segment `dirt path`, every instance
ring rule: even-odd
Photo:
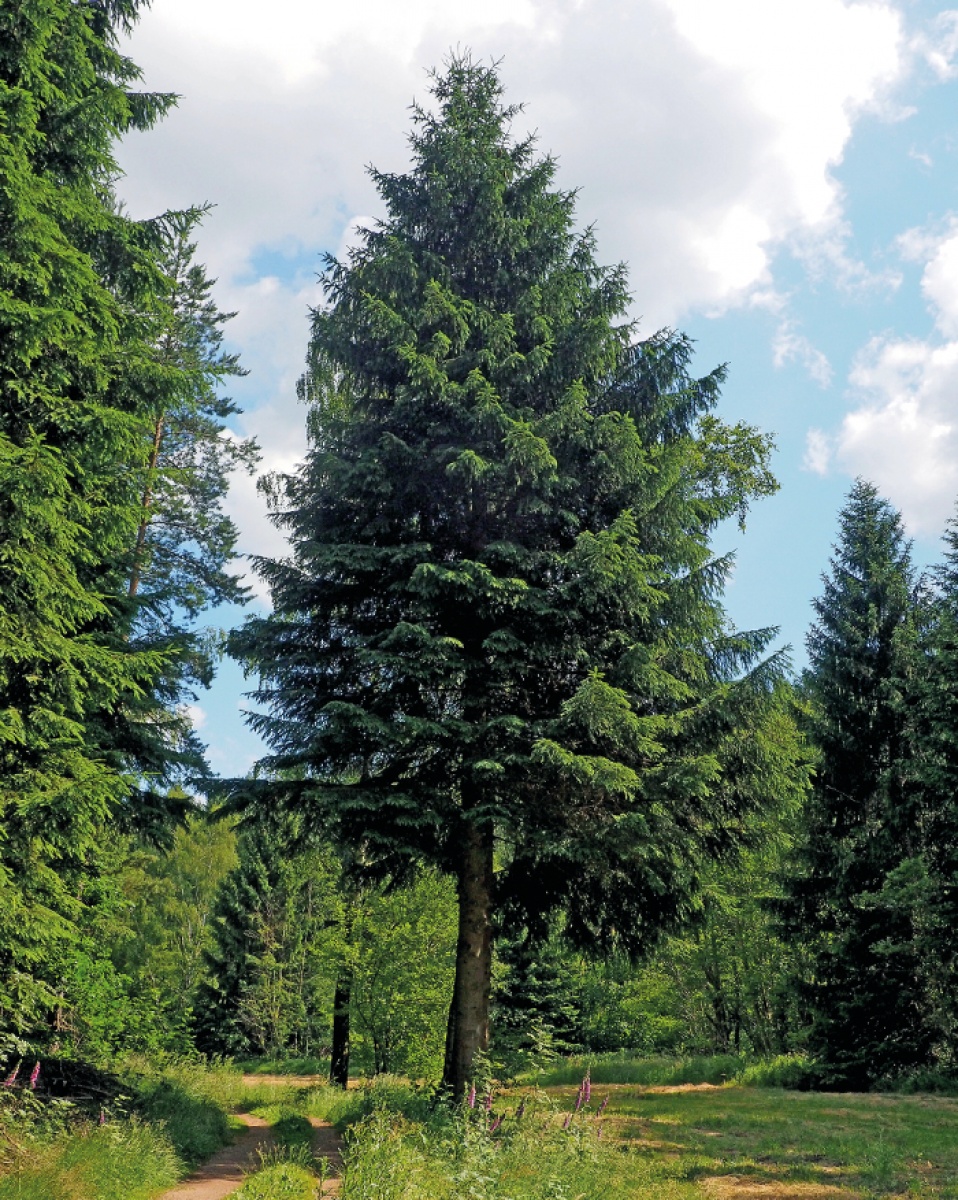
[[[257,1162],[257,1152],[269,1149],[273,1144],[268,1124],[260,1118],[247,1114],[238,1114],[238,1119],[248,1126],[234,1143],[218,1152],[191,1176],[176,1188],[163,1194],[160,1200],[220,1200],[239,1189],[245,1176]]]
[[[250,1114],[237,1114],[237,1118],[247,1127],[233,1144],[222,1149],[192,1175],[174,1189],[163,1194],[158,1200],[222,1200],[239,1189],[245,1177],[257,1166],[260,1152],[266,1152],[275,1145],[267,1122]],[[342,1141],[331,1124],[318,1118],[308,1118],[315,1131],[313,1147],[315,1155],[328,1161],[328,1178],[324,1181],[321,1194],[333,1196],[339,1193],[342,1167]],[[288,1077],[281,1077],[284,1084],[302,1084],[307,1077]],[[262,1083],[264,1076],[251,1076]]]
[[[313,1147],[315,1156],[327,1159],[328,1164],[327,1173],[329,1177],[324,1180],[321,1195],[339,1195],[343,1163],[342,1156],[342,1140],[330,1123],[317,1118],[308,1118],[315,1131]]]

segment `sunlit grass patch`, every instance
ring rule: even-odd
[[[145,1200],[174,1185],[181,1174],[182,1165],[169,1140],[157,1129],[134,1120],[78,1129],[47,1144],[31,1146],[0,1180],[0,1200],[98,1200],[116,1197],[125,1200]]]
[[[791,1197],[874,1195],[903,1192],[946,1198],[958,1197],[958,1102],[940,1097],[805,1093],[736,1087],[717,1089],[658,1092],[628,1087],[613,1088],[608,1110],[610,1134],[623,1145],[652,1160],[666,1156],[681,1167],[687,1178],[708,1181],[708,1187],[720,1200]]]
[[[330,1067],[330,1059],[325,1057],[302,1056],[304,1057],[259,1059],[236,1061],[236,1068],[244,1073],[253,1074],[310,1076],[320,1075],[328,1078]]]
[[[264,1155],[260,1168],[248,1177],[235,1195],[235,1200],[315,1200],[321,1180],[317,1178],[308,1155],[291,1155],[282,1152]]]

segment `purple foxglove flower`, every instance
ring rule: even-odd
[[[583,1099],[583,1092],[580,1088],[579,1094],[578,1092],[575,1108],[575,1112],[578,1112],[581,1106]]]
[[[494,1133],[498,1128],[502,1121],[502,1114],[495,1119],[489,1130],[490,1135]]]
[[[566,1118],[563,1127],[564,1130],[568,1130],[570,1126],[573,1114],[569,1113]]]
[[[493,1099],[493,1094],[491,1089],[486,1098],[485,1104],[485,1108],[487,1112],[491,1111]]]
[[[32,1072],[30,1080],[30,1088],[35,1089],[40,1070],[40,1064],[37,1062]]]
[[[587,1105],[591,1099],[591,1083],[590,1076],[587,1075],[584,1082],[584,1100]]]
[[[602,1103],[599,1110],[598,1115],[601,1115],[604,1111],[609,1102],[609,1096],[606,1096]]]
[[[468,1104],[471,1109],[475,1107],[476,1093],[476,1089],[473,1083],[468,1098]]]
[[[603,1125],[599,1124],[596,1131],[596,1139],[600,1141],[602,1134],[602,1126]]]
[[[99,1125],[105,1125],[106,1122],[105,1111],[101,1109],[99,1120]]]
[[[12,1087],[18,1075],[21,1063],[18,1063],[17,1065],[4,1082],[4,1087]]]

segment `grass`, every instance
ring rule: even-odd
[[[182,1165],[171,1143],[162,1131],[134,1119],[99,1126],[81,1127],[53,1141],[26,1147],[8,1173],[0,1177],[0,1200],[98,1200],[102,1197],[122,1197],[126,1200],[148,1200],[164,1189],[173,1186],[182,1175]]]
[[[312,1159],[308,1152],[299,1153],[280,1150],[263,1156],[259,1169],[248,1177],[239,1191],[235,1195],[235,1200],[315,1200],[321,1179],[317,1177]]]
[[[26,1200],[145,1200],[174,1185],[190,1168],[233,1139],[234,1125],[226,1110],[241,1106],[247,1098],[240,1073],[222,1065],[211,1069],[191,1062],[172,1062],[155,1069],[142,1060],[131,1059],[122,1066],[121,1075],[127,1091],[106,1103],[103,1125],[66,1100],[44,1099],[42,1091],[3,1098],[9,1102],[0,1113],[0,1200],[16,1197]]]
[[[241,1106],[255,1110],[272,1125],[278,1145],[244,1183],[236,1200],[313,1200],[320,1166],[313,1155],[310,1117],[322,1117],[346,1132],[346,1164],[340,1200],[635,1200],[870,1200],[899,1194],[915,1200],[958,1200],[958,1099],[939,1095],[850,1094],[802,1092],[767,1086],[785,1072],[803,1067],[796,1059],[751,1064],[737,1057],[639,1060],[624,1055],[566,1062],[494,1097],[491,1118],[481,1102],[473,1110],[436,1105],[429,1091],[386,1076],[351,1090],[271,1082],[247,1090],[238,1068],[173,1064],[139,1078],[138,1116],[98,1126],[83,1122],[71,1131],[20,1139],[15,1165],[0,1178],[0,1200],[149,1200],[181,1177],[188,1159],[229,1134],[228,1110]],[[593,1082],[592,1101],[564,1127],[586,1066]],[[600,1122],[595,1111],[607,1095],[610,1102]],[[516,1108],[525,1097],[521,1121]]]
[[[898,1192],[952,1200],[958,1197],[958,1100],[934,1096],[805,1093],[736,1086],[666,1092],[621,1087],[613,1090],[607,1111],[611,1134],[620,1145],[643,1157],[650,1166],[666,1163],[670,1174],[692,1181],[711,1180],[710,1189],[719,1196],[747,1195],[748,1187],[761,1187],[762,1195],[798,1196],[811,1185],[816,1194],[874,1196]],[[570,1104],[571,1089],[561,1099]]]
[[[562,1126],[575,1105],[576,1086],[520,1087],[495,1097],[492,1112],[505,1114],[501,1126],[492,1135],[484,1109],[452,1111],[433,1107],[427,1094],[393,1079],[345,1094],[317,1088],[302,1092],[302,1102],[348,1125],[342,1200],[584,1200],[757,1200],[861,1200],[902,1194],[931,1200],[958,1200],[958,1099],[927,1095],[825,1094],[730,1083],[702,1084],[686,1078],[708,1072],[720,1081],[728,1064],[676,1066],[668,1063],[667,1083],[595,1083],[590,1107],[575,1115],[567,1132]],[[647,1074],[662,1079],[667,1064],[652,1063]],[[607,1094],[610,1102],[601,1121],[594,1114]],[[516,1107],[526,1097],[526,1114],[517,1121]]]
[[[625,1084],[668,1085],[739,1082],[755,1086],[800,1086],[807,1071],[805,1061],[797,1056],[784,1055],[768,1059],[756,1059],[743,1055],[725,1055],[670,1057],[639,1057],[627,1052],[613,1054],[572,1056],[548,1067],[528,1072],[520,1076],[518,1082],[542,1087],[577,1085],[588,1070],[595,1084]]]
[[[329,1057],[308,1057],[290,1058],[258,1059],[237,1062],[237,1068],[247,1074],[294,1075],[306,1076],[315,1075],[329,1076],[330,1066]]]

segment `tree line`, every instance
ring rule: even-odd
[[[288,536],[286,556],[253,560],[272,604],[218,642],[199,622],[208,607],[247,595],[234,565],[237,531],[222,508],[231,471],[256,468],[257,446],[223,435],[235,409],[221,385],[241,371],[193,241],[203,208],[134,222],[117,199],[116,138],[152,126],[174,99],[132,91],[139,72],[117,49],[141,8],[136,0],[34,0],[0,12],[0,279],[0,1021],[5,1029],[111,1055],[129,1045],[258,1054],[330,1052],[334,1080],[346,1082],[353,1039],[365,1068],[436,1075],[458,1097],[497,1054],[515,1061],[574,1046],[805,1051],[818,1084],[854,1087],[954,1067],[955,693],[958,534],[950,527],[943,566],[919,577],[897,512],[862,480],[852,488],[808,643],[810,666],[797,680],[773,629],[736,630],[722,604],[732,559],[711,547],[717,528],[775,490],[770,436],[718,413],[725,367],[696,376],[690,339],[673,330],[637,336],[624,265],[601,266],[593,230],[578,227],[574,193],[557,188],[555,160],[512,131],[520,110],[505,103],[498,70],[457,53],[431,79],[431,104],[413,109],[408,170],[371,173],[385,213],[341,262],[328,255],[300,382],[310,446],[299,468],[260,481],[275,524]],[[224,648],[253,678],[254,727],[271,749],[247,779],[213,779],[187,712]]]

